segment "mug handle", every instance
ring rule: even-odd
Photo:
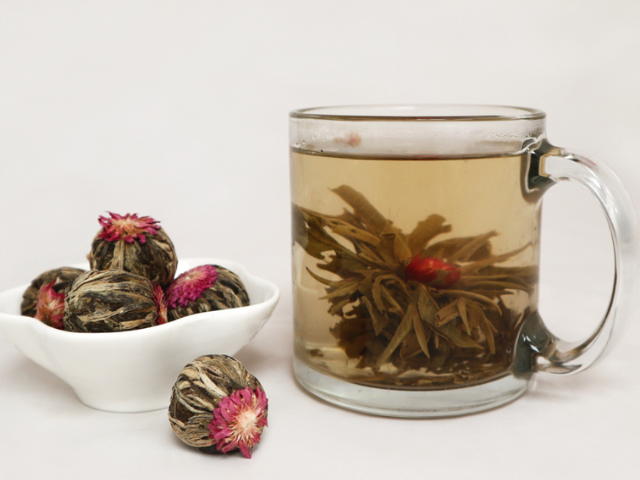
[[[615,173],[605,163],[554,146],[543,140],[541,144],[529,148],[531,165],[527,180],[529,192],[541,194],[556,183],[567,180],[576,182],[584,186],[595,195],[603,209],[609,225],[613,242],[615,266],[612,296],[604,318],[593,333],[583,341],[571,342],[561,340],[549,331],[538,316],[534,326],[523,327],[522,338],[532,351],[533,355],[531,368],[535,371],[557,374],[577,373],[589,367],[624,336],[625,324],[629,325],[630,317],[636,310],[638,295],[640,264],[640,227],[630,196]]]

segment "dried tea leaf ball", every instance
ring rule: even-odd
[[[203,265],[192,268],[175,279],[166,291],[169,322],[185,316],[203,312],[246,306],[250,304],[248,293],[242,281],[236,274],[225,268],[217,265]]]
[[[226,453],[238,448],[245,457],[250,458],[253,447],[259,442],[263,429],[267,424],[268,402],[261,384],[237,359],[224,355],[208,355],[199,357],[184,367],[173,388],[169,410],[169,417],[172,429],[183,442],[206,452],[219,452]]]
[[[130,272],[148,279],[155,284],[165,287],[173,280],[178,263],[174,245],[164,230],[160,227],[159,222],[148,216],[139,217],[135,214],[120,215],[109,212],[110,218],[99,216],[99,223],[103,226],[94,239],[89,257],[91,269],[98,270],[118,270]]]
[[[78,276],[85,272],[85,270],[69,267],[64,267],[46,271],[33,280],[31,284],[24,292],[21,307],[21,314],[27,316],[33,317],[54,328],[62,329],[63,325],[62,321],[64,308],[65,291]]]
[[[67,291],[63,323],[65,330],[77,332],[110,332],[140,329],[167,323],[166,303],[162,289],[158,286],[154,286],[148,279],[128,272],[111,270],[101,271],[94,270],[85,273],[78,277]]]

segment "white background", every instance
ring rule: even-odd
[[[159,218],[181,257],[208,256],[234,259],[281,287],[282,301],[264,330],[236,356],[262,381],[270,400],[269,426],[250,461],[238,455],[208,456],[182,445],[172,433],[164,411],[141,414],[110,414],[83,407],[66,384],[30,361],[0,336],[0,477],[17,478],[357,478],[637,478],[640,467],[640,328],[634,311],[624,340],[597,366],[574,377],[539,376],[537,387],[515,403],[486,413],[445,420],[400,420],[360,415],[325,404],[300,390],[291,374],[292,341],[287,113],[294,108],[339,104],[384,103],[486,103],[534,107],[547,111],[550,141],[602,158],[621,176],[636,205],[640,205],[640,166],[637,159],[640,124],[640,2],[547,0],[529,1],[264,1],[59,1],[0,0],[0,290],[27,283],[44,270],[82,261],[99,226],[96,218],[107,211],[134,212]],[[546,194],[543,225],[541,313],[553,330],[574,341],[587,333],[605,312],[613,280],[612,253],[606,222],[595,201],[581,187],[562,184]]]

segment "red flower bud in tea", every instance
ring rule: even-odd
[[[459,279],[461,274],[460,270],[454,266],[436,258],[430,257],[422,258],[417,254],[404,269],[405,278],[409,281],[415,281],[439,288],[445,288],[449,287]]]
[[[172,242],[157,220],[147,216],[139,216],[135,213],[122,215],[109,212],[109,217],[99,216],[99,222],[102,228],[93,240],[89,257],[91,268],[95,270],[117,270],[129,272],[146,278],[155,284],[165,287],[173,280],[177,267],[177,256]]]

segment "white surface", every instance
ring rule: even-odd
[[[66,382],[85,405],[104,411],[126,413],[150,411],[168,407],[171,390],[182,368],[188,363],[202,355],[215,354],[234,355],[252,339],[264,325],[276,307],[279,297],[279,289],[269,281],[253,276],[238,262],[212,258],[187,258],[179,261],[177,274],[200,265],[219,265],[232,271],[242,279],[252,303],[245,307],[199,313],[162,325],[128,332],[81,334],[52,328],[34,319],[20,316],[20,306],[26,285],[0,293],[0,333],[30,359]],[[89,269],[87,264],[73,267]]]
[[[86,253],[104,211],[135,212],[159,218],[182,256],[205,255],[236,259],[252,272],[276,283],[284,294],[273,317],[256,338],[237,355],[264,385],[270,402],[269,425],[251,461],[239,456],[211,457],[182,446],[169,427],[166,412],[111,414],[85,408],[63,382],[36,365],[0,337],[0,475],[4,478],[227,478],[424,478],[525,479],[542,478],[637,478],[640,467],[640,327],[637,316],[619,348],[592,369],[571,378],[540,376],[536,389],[509,406],[464,418],[424,421],[377,418],[336,409],[305,394],[292,379],[287,113],[294,108],[347,103],[481,103],[529,106],[547,111],[550,141],[602,157],[619,174],[640,206],[640,169],[637,140],[640,123],[640,3],[624,1],[392,1],[328,0],[321,2],[126,1],[91,2],[1,1],[0,7],[0,290],[28,282],[42,271],[76,261]],[[555,331],[572,340],[583,336],[605,312],[612,279],[611,252],[606,224],[593,200],[577,186],[561,185],[548,192],[544,207],[541,313]]]

